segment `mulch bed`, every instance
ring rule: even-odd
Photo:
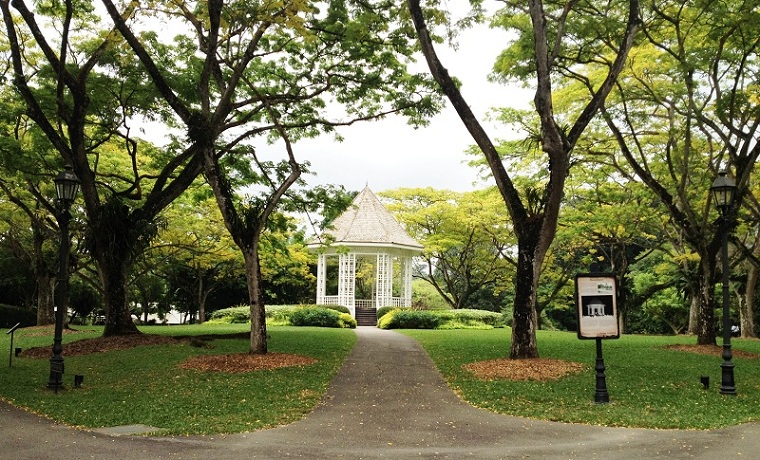
[[[155,335],[145,334],[132,334],[132,335],[108,337],[102,337],[79,340],[64,345],[64,356],[77,356],[105,352],[121,350],[133,348],[138,346],[153,345],[175,345],[187,339]],[[22,351],[21,357],[36,358],[49,358],[51,354],[51,347],[38,347]]]
[[[678,351],[702,354],[711,355],[721,357],[723,349],[722,346],[716,345],[670,345],[665,348]],[[754,359],[760,359],[760,354],[739,350],[732,348],[732,356],[736,357]]]
[[[470,363],[462,367],[471,372],[478,378],[484,380],[490,380],[505,379],[519,381],[548,381],[558,379],[567,375],[582,372],[588,367],[579,363],[554,359],[541,358],[537,359],[510,359],[504,358]]]
[[[193,357],[178,366],[184,369],[193,369],[210,372],[240,373],[294,366],[302,366],[316,363],[316,359],[298,355],[278,353],[268,353],[264,355],[257,355],[245,353],[221,355],[201,355]],[[175,337],[147,334],[132,334],[123,336],[101,337],[80,340],[65,344],[63,356],[76,356],[128,349],[140,346],[163,345],[175,345],[181,343],[188,343],[194,346],[202,347],[207,346],[209,341],[215,338],[229,338],[248,337],[249,333],[218,336],[189,336]],[[21,357],[34,358],[49,358],[51,354],[51,347],[38,347],[22,351]],[[48,335],[52,334],[50,327],[41,327],[40,332],[32,331],[30,335]],[[64,334],[75,334],[88,331],[79,331],[75,329],[65,329]]]
[[[552,359],[533,359],[513,360],[504,358],[466,364],[463,368],[473,373],[478,379],[489,380],[505,379],[517,381],[548,381],[558,379],[567,375],[581,372],[589,368],[585,365],[579,363]],[[717,345],[670,345],[665,348],[677,351],[710,355],[721,357],[723,348]],[[732,355],[739,358],[760,359],[760,354],[740,350],[732,349]]]
[[[248,353],[220,355],[206,355],[193,357],[178,366],[183,369],[191,369],[209,372],[240,373],[281,368],[286,367],[310,365],[318,361],[313,358],[298,355],[277,353],[270,353],[264,355],[246,354]]]

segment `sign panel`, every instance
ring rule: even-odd
[[[617,296],[617,284],[616,277],[612,274],[578,274],[576,278],[576,297],[578,324],[578,338],[583,339],[614,339],[619,338],[619,330]]]

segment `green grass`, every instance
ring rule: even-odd
[[[165,434],[211,434],[249,431],[293,422],[312,410],[353,345],[356,337],[350,329],[269,327],[271,352],[292,353],[318,358],[318,364],[303,367],[238,374],[207,373],[180,369],[176,366],[189,357],[204,354],[242,353],[248,350],[248,339],[216,338],[207,349],[184,344],[145,347],[86,356],[66,356],[65,390],[56,395],[46,388],[49,366],[47,359],[14,358],[12,367],[8,368],[9,336],[0,330],[0,398],[67,424],[88,427],[146,424],[163,429]],[[510,329],[484,330],[403,330],[423,344],[453,389],[471,404],[501,413],[548,420],[601,425],[659,428],[711,429],[760,419],[760,359],[735,358],[737,397],[720,395],[720,357],[667,350],[666,344],[694,344],[694,337],[625,336],[618,340],[603,341],[610,404],[595,404],[595,341],[578,340],[574,333],[538,331],[540,356],[584,363],[588,370],[550,382],[481,381],[461,367],[468,363],[508,356]],[[144,333],[172,335],[227,334],[246,331],[249,326],[239,324],[194,326],[142,327]],[[51,330],[36,336],[37,328],[16,331],[15,347],[51,346]],[[760,354],[760,341],[735,339],[733,348]],[[81,326],[92,332],[66,335],[63,342],[101,335],[102,328]],[[83,388],[72,388],[73,374],[85,375]],[[710,376],[711,388],[705,391],[699,381],[700,374]]]
[[[711,429],[760,419],[760,359],[734,358],[736,383],[738,395],[734,397],[719,394],[722,358],[665,349],[668,344],[694,344],[694,337],[624,336],[618,340],[603,341],[603,354],[606,367],[606,381],[610,399],[609,404],[594,404],[596,341],[579,339],[572,333],[538,331],[538,344],[541,357],[574,361],[587,365],[587,371],[549,382],[482,381],[461,367],[468,363],[508,356],[511,330],[507,329],[443,331],[408,330],[403,332],[418,340],[430,354],[452,388],[473,405],[501,413],[548,420],[601,425],[656,428]],[[732,341],[734,350],[744,350],[760,354],[760,341],[736,339]],[[710,376],[710,390],[704,390],[699,380],[700,375]]]
[[[9,336],[3,333],[0,337],[0,358],[5,358],[4,370],[0,375],[0,398],[69,425],[88,427],[101,427],[134,424],[144,424],[164,429],[163,434],[202,434],[244,432],[293,422],[312,410],[355,342],[355,335],[351,330],[283,327],[269,327],[270,339],[268,343],[270,352],[291,353],[318,358],[314,365],[240,374],[208,373],[177,368],[178,364],[195,355],[239,353],[247,352],[249,344],[247,339],[216,338],[209,348],[198,348],[185,343],[167,346],[145,346],[127,350],[81,356],[65,356],[65,343],[83,338],[100,336],[102,328],[81,326],[92,333],[68,334],[64,335],[65,378],[66,390],[56,394],[45,388],[49,373],[48,359],[14,358],[12,367],[8,368]],[[142,332],[171,335],[227,334],[249,330],[246,325],[141,327]],[[51,333],[39,336],[31,335],[34,329],[17,331],[14,346],[27,348],[52,344]],[[84,374],[84,386],[73,389],[74,374]]]

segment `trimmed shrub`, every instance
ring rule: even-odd
[[[276,326],[289,325],[307,325],[327,327],[356,327],[355,321],[346,307],[338,305],[310,305],[269,305],[265,306],[267,324]],[[246,305],[222,309],[212,312],[209,322],[224,323],[250,323],[250,307]],[[325,313],[304,313],[311,310],[322,310],[330,312],[330,319],[320,318]],[[296,314],[296,322],[306,321],[311,324],[295,324],[291,318]],[[347,315],[347,319],[341,324],[340,320],[343,314]]]
[[[466,325],[476,325],[484,324],[488,326],[495,327],[502,325],[503,318],[501,313],[484,310],[466,309],[461,309],[459,310],[453,310],[455,320]]]
[[[340,323],[342,328],[349,328],[354,329],[357,327],[357,323],[356,319],[352,317],[350,313],[340,313]]]
[[[22,323],[20,327],[36,326],[37,321],[36,315],[33,311],[10,305],[0,304],[0,328],[10,328],[14,326],[18,323]]]
[[[274,305],[272,306],[266,306],[266,319],[268,325],[275,325],[279,326],[284,325],[290,325],[290,317],[293,313],[293,312],[302,307],[291,305]]]
[[[378,318],[377,327],[381,329],[389,329],[389,326],[396,312],[401,311],[399,307],[389,309],[385,312],[384,312],[382,316]]]
[[[399,309],[399,310],[390,312],[383,317],[384,320],[389,317],[388,321],[383,321],[383,329],[394,329],[398,328],[405,329],[434,329],[441,324],[442,319],[438,312],[426,311],[405,310]]]
[[[385,306],[377,309],[376,316],[377,314],[377,319],[379,320],[388,313],[394,310],[394,309],[398,309],[398,307],[389,306]]]
[[[337,311],[341,313],[345,313],[350,314],[350,310],[346,307],[341,305],[322,305],[316,304],[318,305],[308,305],[308,307],[312,307],[325,308]]]
[[[246,323],[250,322],[250,307],[246,305],[233,307],[217,310],[212,313],[210,319],[211,321],[223,323]]]
[[[480,328],[488,329],[503,326],[503,314],[482,310],[472,310],[468,309],[456,310],[439,310],[435,311],[423,310],[414,310],[395,308],[385,313],[378,321],[378,327],[382,329],[393,329],[397,328],[412,329],[447,329]]]
[[[290,323],[295,326],[337,327],[341,327],[340,315],[342,314],[332,309],[316,307],[317,308],[300,308],[295,310],[290,316]]]

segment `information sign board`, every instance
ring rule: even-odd
[[[578,338],[583,339],[614,339],[619,338],[619,330],[617,296],[617,281],[614,274],[578,274],[575,279],[578,326]]]

